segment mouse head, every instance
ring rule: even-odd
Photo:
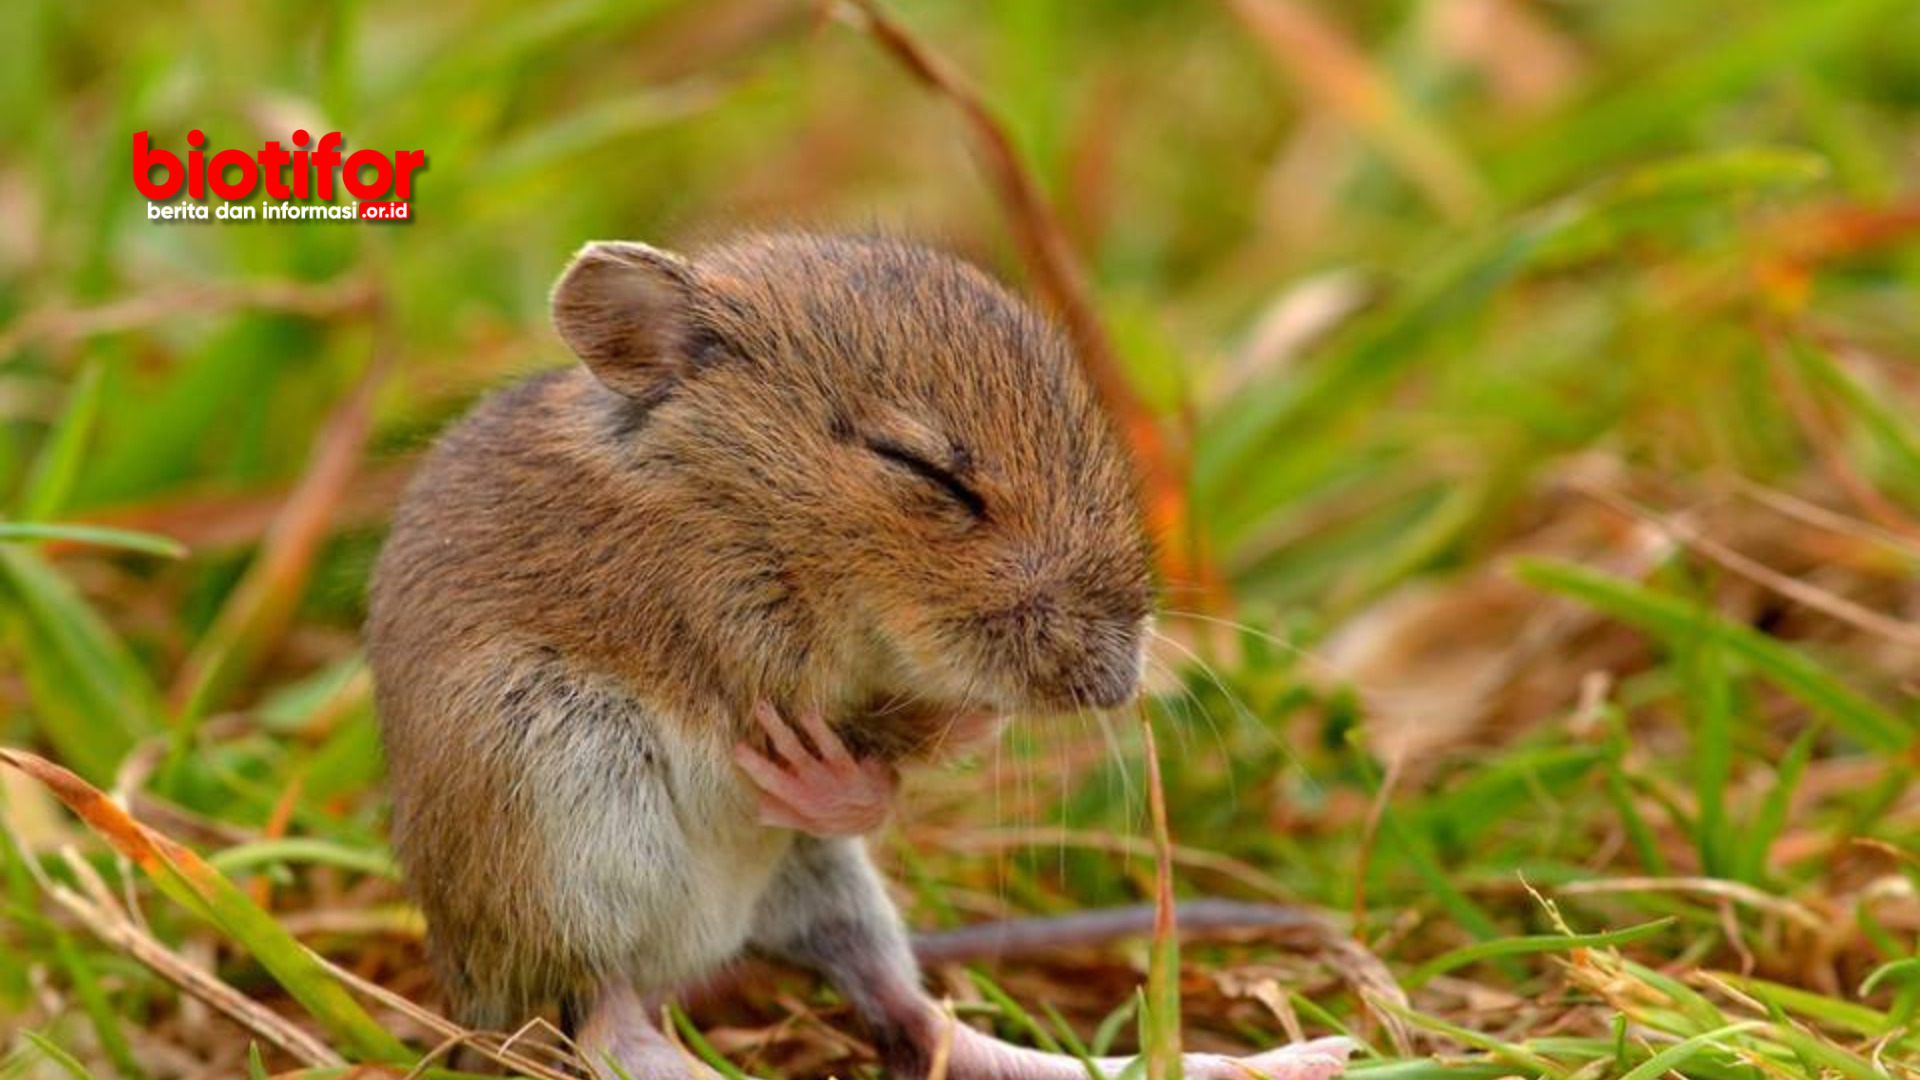
[[[552,298],[559,333],[608,390],[607,432],[631,458],[656,512],[678,521],[688,550],[675,554],[727,627],[729,658],[769,683],[806,693],[905,696],[944,708],[1053,710],[1120,705],[1137,692],[1153,587],[1132,472],[1111,424],[1059,334],[992,280],[969,265],[920,247],[888,240],[782,235],[744,238],[686,259],[635,243],[589,244],[563,276]],[[883,672],[876,685],[853,686],[853,671]]]

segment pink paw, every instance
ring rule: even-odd
[[[777,757],[765,756],[751,741],[736,745],[734,759],[759,791],[759,818],[763,824],[799,830],[820,837],[861,835],[876,830],[886,819],[899,781],[894,766],[878,759],[855,759],[817,711],[802,713],[799,724],[814,747],[810,750],[771,703],[757,703],[752,716],[766,734]]]

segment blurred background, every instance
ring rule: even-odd
[[[751,226],[888,231],[952,248],[1058,307],[1058,284],[1029,252],[1052,235],[1091,284],[1081,308],[1128,388],[1131,427],[1154,471],[1168,575],[1154,697],[1181,892],[1286,901],[1326,911],[1335,936],[1187,951],[1189,1044],[1246,1046],[1298,1024],[1364,1036],[1381,1069],[1461,1075],[1617,1075],[1676,1045],[1689,1076],[1913,1074],[1920,986],[1915,724],[1920,721],[1920,7],[1907,0],[1085,0],[896,0],[900,31],[978,94],[985,114],[916,77],[858,8],[776,0],[265,4],[12,1],[0,15],[0,742],[53,760],[210,861],[154,854],[122,818],[66,816],[84,789],[1,769],[0,1077],[256,1075],[424,1053],[445,1032],[363,986],[349,1002],[292,940],[428,1010],[437,1003],[384,848],[377,738],[357,642],[367,575],[400,484],[435,432],[487,390],[568,358],[546,322],[546,289],[583,240],[617,236],[682,247]],[[1143,898],[1152,882],[1136,723],[1031,723],[971,771],[917,778],[909,811],[880,844],[922,926]],[[351,149],[426,150],[406,223],[150,223],[128,168],[134,131],[179,154],[196,127],[213,150],[340,130]],[[1032,1037],[1012,1001],[1053,1003],[1038,1025],[1125,1041],[1143,954],[1112,950],[940,975],[946,988],[1015,1037]],[[695,1016],[721,1052],[781,1076],[872,1070],[831,996],[794,981]],[[1009,206],[1008,175],[1043,196],[1037,216]],[[229,985],[245,1004],[211,1005],[194,972]]]

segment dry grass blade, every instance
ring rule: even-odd
[[[1713,539],[1688,522],[1652,511],[1608,489],[1577,482],[1574,488],[1627,516],[1653,524],[1682,546],[1743,577],[1810,608],[1911,649],[1920,650],[1920,626],[1875,611],[1816,586],[1777,571]]]
[[[954,1038],[954,1027],[959,1022],[954,1013],[951,999],[943,999],[941,1006],[942,1023],[939,1037],[935,1045],[928,1070],[928,1080],[946,1080]]]
[[[1142,736],[1154,856],[1154,921],[1148,977],[1147,1002],[1142,1021],[1142,1052],[1147,1080],[1178,1080],[1182,1073],[1181,1052],[1179,965],[1180,957],[1173,889],[1172,845],[1162,776],[1150,711],[1142,704],[1138,710]]]
[[[131,298],[94,307],[82,308],[48,307],[27,315],[0,336],[0,359],[30,344],[71,342],[94,336],[131,330],[179,316],[183,312],[211,314],[240,309],[257,309],[318,317],[343,315],[365,309],[376,297],[370,282],[350,278],[322,283],[279,281],[209,284]]]
[[[411,1056],[400,1041],[371,1019],[329,974],[314,955],[247,899],[246,894],[192,851],[137,822],[105,794],[70,771],[28,752],[0,748],[0,764],[10,765],[40,782],[116,851],[136,865],[170,899],[228,933],[258,961],[334,1037],[364,1059],[398,1062]]]
[[[235,494],[171,496],[161,500],[87,511],[85,519],[88,524],[163,534],[176,540],[194,552],[220,551],[258,543],[270,530],[291,499],[291,487]],[[397,464],[364,465],[356,470],[333,516],[336,529],[374,526],[384,520],[414,467],[409,460]],[[52,541],[44,546],[50,554],[58,555],[76,547],[70,542]]]
[[[894,20],[876,0],[846,0],[831,10],[872,38],[925,85],[958,109],[976,145],[977,157],[1008,216],[1013,235],[1041,293],[1063,321],[1078,356],[1108,409],[1122,424],[1140,462],[1152,526],[1168,543],[1162,546],[1168,572],[1175,580],[1212,582],[1203,565],[1188,565],[1184,546],[1189,541],[1183,467],[1156,419],[1133,391],[1120,366],[1117,349],[1098,313],[1087,274],[1073,251],[1066,230],[1019,155],[1005,125],[952,65]]]
[[[1828,929],[1830,920],[1802,904],[1769,894],[1752,886],[1738,882],[1706,877],[1622,877],[1609,879],[1570,882],[1560,886],[1559,891],[1566,896],[1642,892],[1672,892],[1693,893],[1739,903],[1782,918],[1810,931],[1821,933]]]
[[[1395,754],[1389,760],[1377,792],[1371,801],[1364,823],[1358,851],[1352,912],[1356,936],[1365,936],[1367,921],[1366,886],[1367,876],[1381,825],[1392,793],[1398,785],[1405,760],[1405,754]]]
[[[1920,558],[1920,544],[1913,539],[1869,522],[1858,519],[1780,490],[1756,482],[1736,474],[1729,478],[1734,487],[1749,498],[1786,518],[1838,535],[1856,538],[1893,550],[1914,558]]]
[[[319,962],[344,985],[417,1024],[444,1041],[427,1056],[429,1060],[464,1044],[494,1062],[535,1080],[574,1080],[574,1074],[533,1060],[508,1048],[507,1044],[514,1040],[496,1034],[470,1030],[392,991],[320,956]]]
[[[1787,357],[1788,347],[1779,333],[1770,330],[1763,335],[1777,390],[1800,429],[1806,442],[1832,480],[1879,528],[1903,537],[1920,540],[1920,525],[1861,473],[1853,463],[1836,420],[1814,390],[1796,372]]]
[[[1153,857],[1156,851],[1150,839],[1068,828],[1045,827],[1014,829],[912,829],[913,842],[934,849],[979,854],[1022,848],[1079,848],[1130,857]],[[1245,862],[1229,856],[1175,844],[1170,849],[1171,860],[1178,866],[1216,873],[1261,894],[1285,902],[1291,902],[1295,895],[1274,877]]]
[[[372,357],[345,402],[330,416],[317,437],[309,467],[274,520],[258,556],[227,599],[214,622],[188,658],[172,690],[172,704],[189,725],[229,688],[248,674],[290,625],[316,556],[332,524],[333,514],[346,492],[371,429],[376,393],[394,363],[395,353],[383,315],[376,316]]]
[[[277,4],[221,5],[216,47],[121,0],[0,6],[0,40],[16,41],[0,161],[0,528],[0,741],[58,762],[104,794],[0,751],[0,1077],[464,1080],[473,1073],[564,1080],[614,1072],[529,1008],[491,1017],[455,1013],[427,958],[426,921],[388,855],[392,798],[363,640],[366,581],[399,494],[435,434],[494,391],[565,358],[539,302],[564,253],[588,235],[676,232],[717,241],[734,228],[898,229],[989,260],[1060,327],[1058,349],[1137,449],[1168,603],[1143,680],[1161,789],[1152,830],[1139,734],[1125,709],[1031,718],[969,755],[923,746],[883,863],[935,1001],[922,1073],[959,1080],[973,1029],[1077,1058],[1185,1052],[1227,1056],[1340,1034],[1359,1042],[1354,1080],[1920,1080],[1920,435],[1920,186],[1912,183],[1920,20],[1916,0],[1756,4],[1685,0],[1635,8],[1520,0],[1216,0],[1205,4],[731,0],[426,3],[407,19],[327,18],[292,33]],[[418,152],[410,226],[148,225],[125,171],[131,126],[188,167],[304,129],[382,156]],[[785,1080],[878,1074],[848,988],[750,957],[681,994],[668,1034],[714,1072],[660,1046],[659,1073]],[[1100,551],[1036,584],[1069,633],[1019,635],[1013,666],[1065,679],[1106,603]],[[1011,582],[1007,547],[1059,548],[1076,525],[1028,536],[1012,507],[951,566]],[[991,650],[943,650],[946,689],[978,697]],[[520,860],[497,860],[501,897],[568,884]],[[834,626],[913,630],[870,603],[823,612]],[[991,597],[937,588],[931,618],[963,622]],[[847,722],[894,720],[914,701],[847,702]],[[911,698],[928,690],[903,663],[866,673]],[[246,198],[176,201],[268,208],[266,160]],[[568,921],[561,966],[594,965]],[[1182,901],[1152,937],[1168,876]],[[654,433],[592,422],[601,443]]]
[[[1350,39],[1314,9],[1293,0],[1226,0],[1227,4],[1258,39],[1278,67],[1309,96],[1373,142],[1442,212],[1458,223],[1478,217],[1487,200],[1483,185],[1463,156],[1436,129],[1421,120]]]
[[[319,1040],[215,976],[183,958],[129,920],[111,900],[104,884],[93,878],[97,899],[91,900],[39,874],[37,865],[30,862],[45,894],[101,940],[115,946],[170,983],[241,1025],[253,1034],[305,1064],[318,1067],[342,1066],[346,1062]],[[93,874],[85,861],[69,856],[68,863],[84,882]]]
[[[1413,1053],[1413,1034],[1403,1015],[1413,1006],[1405,991],[1393,977],[1387,965],[1358,942],[1340,939],[1329,941],[1324,958],[1354,990],[1357,998],[1365,1007],[1366,1013],[1385,1031],[1394,1049],[1404,1057]]]
[[[1907,243],[1920,228],[1920,202],[1908,201],[1882,206],[1847,204],[1824,207],[1788,217],[1763,238],[1770,251],[1763,252],[1755,274],[1763,279],[1787,277],[1800,285],[1793,294],[1804,299],[1811,272],[1823,264],[1835,262],[1866,252],[1895,248]]]

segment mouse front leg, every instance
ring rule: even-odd
[[[765,755],[753,742],[742,742],[735,747],[735,761],[755,784],[759,794],[759,816],[762,824],[793,829],[815,836],[855,836],[874,831],[885,821],[898,787],[898,772],[889,762],[854,757],[817,711],[801,712],[800,725],[812,747],[803,742],[798,731],[770,704],[762,701],[753,710],[753,719],[768,740],[776,756]]]
[[[953,1020],[925,991],[902,925],[864,849],[854,840],[801,837],[789,852],[778,877],[758,907],[752,948],[764,955],[816,971],[832,982],[865,1023],[886,1068],[894,1075],[912,1080],[926,1076],[943,1046],[949,1080],[1087,1080],[1086,1066],[1077,1058],[1012,1045]],[[1204,1054],[1185,1054],[1182,1072],[1192,1080],[1328,1080],[1344,1071],[1351,1042],[1334,1038],[1287,1046],[1245,1057]],[[1118,1076],[1134,1059],[1099,1058],[1093,1064],[1108,1077]]]

